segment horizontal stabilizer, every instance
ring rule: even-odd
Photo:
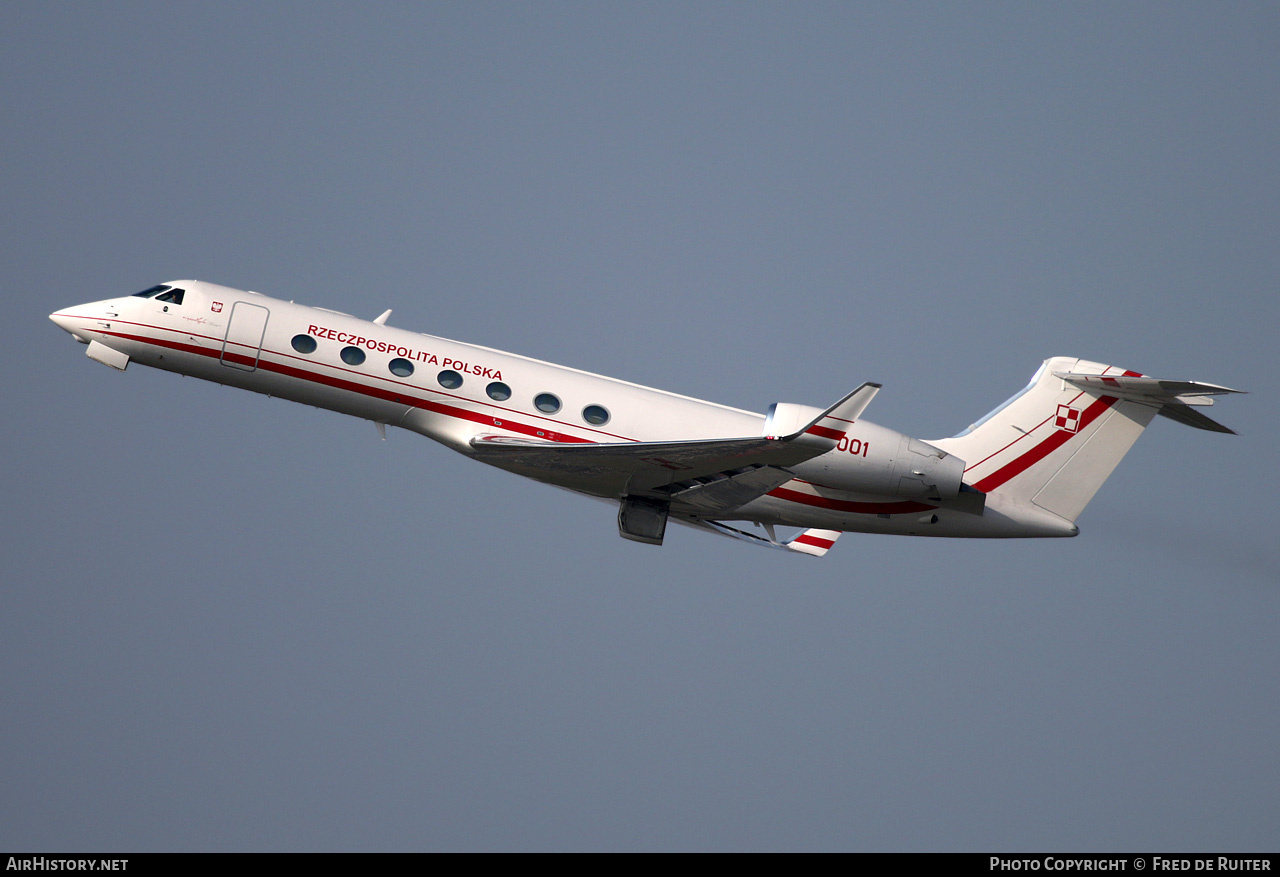
[[[1158,406],[1158,413],[1173,420],[1196,428],[1235,435],[1231,429],[1194,410],[1189,406],[1212,406],[1214,395],[1235,394],[1245,392],[1227,387],[1194,381],[1177,381],[1130,375],[1102,375],[1071,372],[1054,372],[1055,376],[1073,385],[1096,395],[1103,395],[1140,403]]]
[[[1191,381],[1173,381],[1141,376],[1119,375],[1115,376],[1066,372],[1054,372],[1056,376],[1084,389],[1103,391],[1108,395],[1138,400],[1145,399],[1171,399],[1188,395],[1193,397],[1240,393],[1244,391],[1206,383]]]
[[[1168,418],[1186,425],[1205,430],[1229,434],[1237,434],[1235,431],[1180,402],[1167,402],[1161,405],[1158,413]]]

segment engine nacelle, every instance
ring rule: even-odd
[[[775,403],[768,408],[762,435],[769,437],[782,437],[792,435],[807,426],[823,413],[824,409],[796,403]]]
[[[798,477],[816,484],[861,493],[893,497],[953,499],[960,493],[966,462],[927,443],[892,430],[859,420],[833,450],[800,464],[789,467]]]

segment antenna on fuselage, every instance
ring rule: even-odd
[[[385,325],[387,320],[392,313],[392,309],[388,309],[372,321],[378,325]]]

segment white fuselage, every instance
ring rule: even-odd
[[[65,309],[50,318],[91,348],[142,364],[324,408],[417,432],[470,456],[472,439],[480,435],[504,435],[562,443],[652,442],[760,436],[765,416],[496,350],[396,328],[344,314],[204,282],[174,281],[186,293],[180,304],[129,295]],[[836,490],[816,480],[831,461],[866,448],[887,449],[903,436],[859,419],[839,447],[795,470],[797,478],[734,510],[727,520],[851,531],[948,536],[1072,535],[1056,525],[1044,527],[992,502],[980,516],[921,500]],[[615,489],[596,488],[590,481],[547,472],[532,477],[595,496],[617,500]]]

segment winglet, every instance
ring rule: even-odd
[[[828,447],[834,447],[838,441],[845,437],[846,432],[868,406],[882,385],[878,383],[866,382],[833,405],[803,428],[790,435],[783,437],[783,441],[791,441],[803,438],[806,444],[818,440]]]
[[[786,547],[791,550],[818,557],[824,556],[840,535],[841,531],[818,529],[811,528],[798,535],[786,543]]]

